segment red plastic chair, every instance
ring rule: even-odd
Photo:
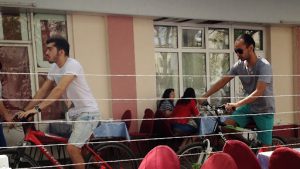
[[[130,134],[131,139],[135,140],[136,139],[142,139],[151,138],[153,134],[154,122],[154,112],[150,109],[146,109],[144,115],[140,128],[139,132],[131,133]],[[139,141],[135,141],[133,145],[134,145],[138,146],[136,147],[140,155],[140,156],[144,156],[152,147],[153,149],[153,142],[149,140],[148,141],[144,141],[140,140]]]
[[[170,147],[166,146],[158,146],[154,148],[149,152],[148,153],[142,161],[138,169],[180,169],[180,165],[179,160],[176,154]]]
[[[147,138],[151,137],[153,133],[154,123],[154,113],[151,109],[147,108],[146,110],[145,108],[145,111],[143,119],[141,123],[139,132],[137,133],[130,133],[130,136],[135,137]]]
[[[121,120],[125,122],[128,132],[129,131],[131,124],[131,120],[130,119],[132,118],[132,114],[131,110],[126,110],[123,114],[121,118]]]
[[[282,148],[277,148],[272,154],[270,158],[269,165],[269,169],[299,169],[300,167],[300,152],[297,151],[287,147],[280,147]]]
[[[237,165],[238,169],[261,169],[261,167],[258,160],[252,150],[244,143],[240,141],[236,140],[227,140],[223,148],[223,152],[228,153],[235,161]]]
[[[229,154],[221,152],[214,154],[207,159],[201,167],[201,169],[238,169],[238,168],[234,160]]]

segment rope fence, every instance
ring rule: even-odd
[[[147,142],[163,140],[184,139],[188,139],[198,137],[205,137],[218,136],[221,134],[215,133],[211,134],[195,135],[183,136],[161,137],[142,138],[126,140],[98,140],[86,143],[89,144],[118,143],[124,143]],[[108,77],[160,77],[158,76],[167,77],[189,77],[200,78],[219,77],[219,75],[213,76],[215,75],[158,75],[154,74],[150,75],[144,74],[135,75],[131,74],[114,74],[116,75],[108,74],[78,74],[78,76]],[[231,133],[222,133],[224,136],[236,134],[250,134],[264,132],[281,132],[286,131],[299,130],[300,127],[297,122],[291,124],[285,123],[282,125],[289,126],[294,125],[299,127],[289,127],[277,129],[268,130],[252,131],[242,131]],[[97,122],[132,121],[155,120],[153,121],[160,120],[186,119],[186,116],[181,118],[162,118],[146,119],[142,118],[122,119],[107,120],[101,119],[102,120],[80,121],[72,121],[69,122],[75,123],[84,123]],[[28,124],[42,124],[61,123],[65,123],[69,121],[60,120],[54,120],[50,121],[43,121],[21,122],[0,122],[0,124],[7,125],[14,125],[16,127],[8,130],[17,130],[21,125]],[[161,98],[115,98],[111,99],[105,98],[98,98],[92,100],[101,101],[153,101],[164,100]],[[300,113],[300,110],[295,110],[293,111],[281,111],[274,113],[257,114],[237,115],[222,115],[222,117],[247,116],[258,116],[263,115],[270,114],[278,116],[282,116],[290,114],[296,115]],[[66,101],[70,101],[91,100],[89,99],[25,99],[20,99],[6,98],[4,99],[0,99],[0,101]],[[37,145],[20,145],[5,147],[0,147],[1,148],[13,149],[28,148],[46,147],[61,146],[65,146],[68,144],[61,143],[57,144]],[[91,162],[89,163],[73,164],[53,165],[49,166],[33,167],[34,168],[43,168],[64,167],[68,167],[72,166],[86,164],[84,165],[93,164],[101,164],[101,162]],[[0,72],[0,74],[21,75],[47,75],[47,73],[27,73],[5,72]],[[259,96],[262,97],[271,97],[278,98],[295,97],[299,97],[300,94],[278,94],[280,95],[268,96]],[[245,98],[240,96],[228,97],[223,97],[213,96],[209,99],[238,99]],[[144,158],[135,158],[133,159],[120,160],[110,161],[104,161],[109,163],[112,162],[140,161]],[[192,119],[211,118],[216,118],[221,116],[214,115],[210,116],[189,117]],[[300,75],[283,75],[277,74],[279,75],[270,75],[276,77],[300,77]],[[299,146],[300,143],[290,143],[281,146]],[[185,154],[180,156],[178,157],[196,155],[194,154]],[[250,77],[257,77],[257,75],[246,75],[241,77],[249,76]],[[206,98],[198,97],[195,99],[204,99]],[[277,146],[267,146],[270,148],[273,148]],[[71,143],[74,144],[85,144],[83,143]],[[182,98],[173,98],[176,100]],[[254,148],[252,149],[257,149],[262,147]],[[62,75],[60,74],[52,74],[55,75]],[[210,153],[216,153],[216,151]],[[263,75],[266,76],[271,76],[269,75]]]

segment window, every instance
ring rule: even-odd
[[[157,97],[161,97],[163,91],[167,88],[174,88],[178,97],[182,96],[184,90],[188,87],[192,87],[195,89],[197,97],[199,97],[223,75],[227,73],[232,65],[237,59],[233,49],[235,39],[240,35],[244,33],[251,33],[256,43],[256,49],[258,53],[264,55],[264,43],[263,28],[224,26],[219,27],[207,25],[190,25],[186,26],[163,23],[155,23],[154,28],[155,58],[156,62],[156,71]],[[232,82],[214,94],[211,98],[211,103],[218,105],[231,101],[232,97],[241,95],[242,90],[238,79],[236,77],[236,82]]]
[[[46,73],[48,70],[49,64],[44,58],[43,46],[45,48],[45,42],[47,38],[54,34],[58,34],[67,37],[67,33],[66,20],[64,15],[53,15],[26,13],[19,12],[5,7],[0,14],[0,60],[3,66],[2,71],[8,73],[3,75],[3,78],[1,82],[3,87],[2,94],[3,99],[7,99],[4,103],[7,108],[18,110],[22,109],[29,103],[24,99],[31,99],[35,92],[39,88],[46,77]],[[57,102],[46,111],[51,111],[51,113],[43,113],[42,120],[47,120],[64,119],[64,104],[61,102]],[[32,29],[31,24],[33,22],[34,29]],[[15,101],[12,99],[20,99],[20,101]]]

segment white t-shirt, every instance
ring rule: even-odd
[[[70,116],[74,116],[79,114],[82,112],[99,112],[98,106],[89,87],[85,78],[84,72],[82,67],[78,61],[72,58],[68,58],[63,67],[59,68],[55,63],[51,65],[47,78],[52,81],[55,81],[56,84],[58,84],[60,80],[63,75],[71,74],[76,76],[72,82],[69,85],[66,90],[66,91],[63,96],[64,99],[69,99],[74,104],[74,108],[70,109],[68,113],[69,113]]]

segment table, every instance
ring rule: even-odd
[[[93,132],[95,138],[123,138],[129,140],[130,140],[130,138],[125,122],[102,122],[101,125],[96,128]]]
[[[274,151],[265,151],[267,152],[262,152],[258,153],[257,157],[260,164],[262,168],[263,169],[268,169],[269,167],[269,160],[273,152]],[[295,148],[293,149],[300,152],[300,148]]]

